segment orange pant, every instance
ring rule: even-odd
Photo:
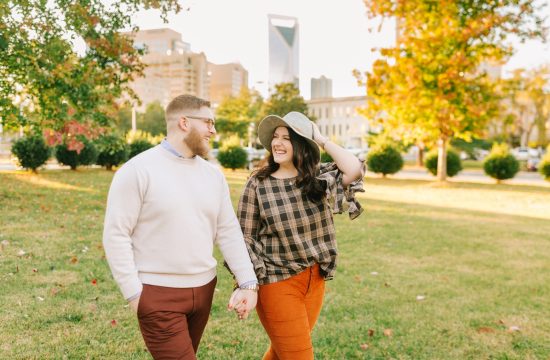
[[[311,332],[317,320],[321,310],[325,288],[325,283],[319,269],[319,264],[315,265],[286,280],[270,284],[260,286],[256,311],[271,341],[270,346],[264,356],[263,360],[283,360],[287,359],[298,360],[314,358],[311,337]]]

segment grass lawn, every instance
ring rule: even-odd
[[[431,182],[382,179],[366,179],[366,192],[360,197],[366,212],[354,222],[342,215],[336,218],[340,257],[336,278],[328,283],[324,307],[313,335],[316,359],[550,359],[550,188],[519,186],[456,183],[441,185]],[[149,359],[135,317],[126,306],[110,274],[101,245],[104,205],[112,173],[96,169],[76,171],[46,171],[37,175],[21,172],[0,172],[0,359]],[[220,265],[218,285],[211,317],[198,354],[200,359],[260,359],[268,341],[255,314],[248,321],[240,322],[225,309],[231,286],[229,274]],[[240,193],[247,173],[226,172],[234,202]]]

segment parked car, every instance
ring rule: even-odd
[[[539,157],[539,151],[536,149],[534,149],[526,147],[519,147],[511,150],[512,155],[519,161],[526,161],[530,158]]]
[[[368,148],[347,147],[346,147],[346,151],[347,150],[353,154],[358,157],[366,158],[366,156],[369,150]]]
[[[530,171],[537,171],[538,169],[539,164],[541,160],[541,158],[539,157],[529,157],[527,161],[527,170]]]

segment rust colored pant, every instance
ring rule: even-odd
[[[154,359],[170,359],[195,360],[201,337],[208,320],[217,279],[215,277],[211,282],[203,286],[194,288],[176,288],[148,285],[143,286],[137,312],[140,329],[147,347]]]
[[[277,359],[282,360],[292,360],[313,359],[313,350],[311,338],[311,333],[321,311],[325,288],[324,277],[320,274],[319,265],[317,264],[290,278],[279,282],[260,286],[257,307],[257,313],[271,341],[270,346],[262,359],[267,360]]]

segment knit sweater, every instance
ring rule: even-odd
[[[176,156],[159,145],[133,158],[121,167],[114,176],[108,197],[104,228],[103,241],[106,257],[114,277],[126,300],[142,291],[142,284],[181,288],[204,286],[215,277],[217,262],[213,255],[214,244],[218,245],[226,262],[240,284],[256,279],[240,228],[231,203],[227,182],[219,169],[198,156],[188,159]]]

